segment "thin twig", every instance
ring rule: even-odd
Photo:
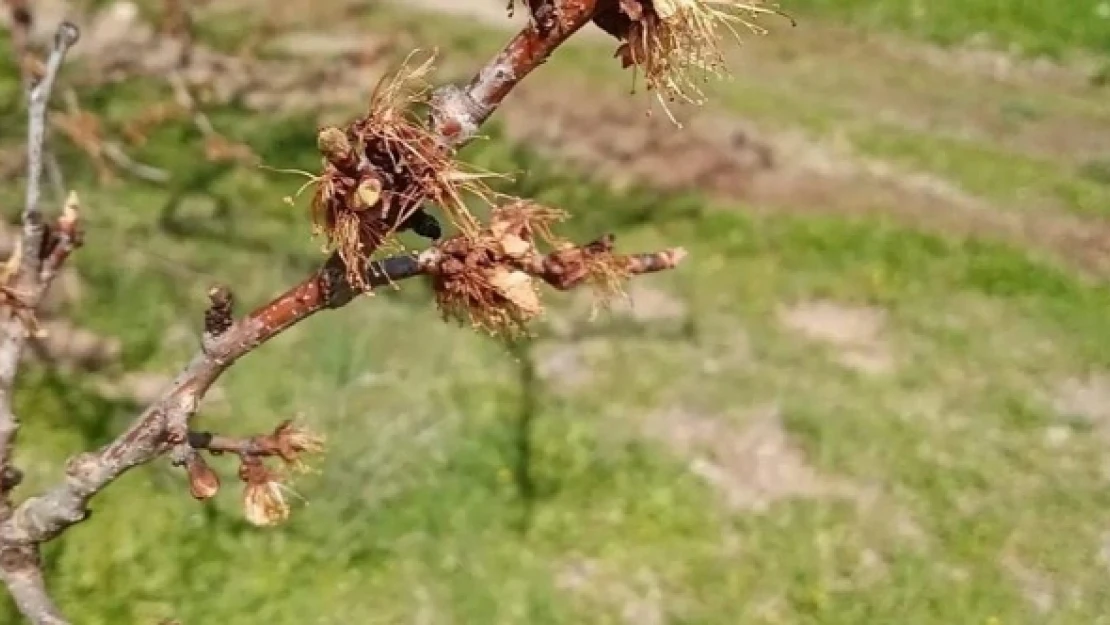
[[[79,29],[70,22],[62,22],[55,35],[53,46],[47,62],[44,76],[31,87],[29,97],[28,162],[28,176],[25,207],[22,215],[23,229],[23,272],[35,277],[40,267],[40,253],[43,235],[43,219],[39,204],[41,191],[41,177],[43,169],[47,110],[54,83],[69,50],[79,40]]]
[[[454,85],[445,85],[437,89],[433,98],[432,125],[449,145],[457,147],[465,144],[475,136],[479,128],[493,113],[512,89],[530,73],[544,63],[558,47],[590,21],[598,10],[601,0],[530,0],[529,5],[533,18],[506,46],[477,73],[465,88]]]
[[[34,81],[35,67],[38,63],[31,54],[30,49],[31,32],[34,21],[34,15],[31,9],[29,0],[7,0],[12,27],[11,34],[13,56],[19,70],[23,94],[28,94]],[[51,182],[51,188],[57,201],[65,196],[65,182],[56,155],[46,146],[44,150],[46,173]]]
[[[62,215],[51,230],[49,240],[40,204],[42,172],[45,164],[53,165],[51,157],[45,151],[47,109],[55,80],[68,51],[79,39],[79,31],[72,23],[64,22],[58,27],[44,73],[40,81],[28,77],[28,183],[20,248],[8,262],[18,264],[18,271],[13,271],[14,291],[19,294],[19,301],[6,301],[4,318],[0,323],[0,518],[7,522],[12,516],[11,491],[21,482],[22,474],[12,463],[12,448],[20,425],[12,407],[12,393],[18,367],[27,339],[35,309],[63,263],[80,242],[77,200],[75,195],[68,201]],[[0,542],[0,574],[21,613],[37,625],[65,625],[66,621],[47,593],[41,563],[39,543],[12,544]]]
[[[89,155],[100,172],[102,178],[107,178],[113,175],[108,163],[140,179],[154,183],[165,183],[171,178],[168,171],[136,161],[127,155],[118,142],[103,139],[99,130],[99,122],[94,116],[83,109],[76,91],[72,88],[66,88],[63,93],[67,115],[56,118],[53,123],[66,134],[70,140]]]

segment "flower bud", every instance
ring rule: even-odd
[[[220,481],[218,476],[200,456],[196,454],[187,464],[187,471],[191,495],[196,499],[202,501],[212,498],[218,493],[220,486]]]

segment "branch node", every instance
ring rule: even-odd
[[[99,459],[94,453],[84,452],[71,457],[66,461],[65,468],[65,474],[72,478],[80,478],[94,470],[99,463]]]
[[[189,431],[187,438],[189,446],[195,449],[207,449],[211,443],[214,435],[210,432],[198,431]]]
[[[21,470],[11,464],[6,464],[0,471],[0,493],[8,493],[15,489],[22,481],[24,476]]]
[[[468,90],[453,84],[447,84],[435,89],[429,101],[432,125],[448,145],[456,146],[464,144],[476,135],[481,124],[492,112],[492,108],[482,105]]]
[[[68,49],[75,45],[80,40],[80,30],[76,25],[69,21],[63,21],[59,26],[55,34],[54,41],[54,49]]]

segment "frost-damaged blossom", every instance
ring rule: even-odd
[[[220,486],[220,481],[218,476],[199,454],[191,456],[186,464],[186,468],[189,481],[191,495],[196,499],[202,501],[212,498],[218,493]]]
[[[348,280],[357,288],[369,290],[365,279],[367,264],[374,253],[388,244],[392,234],[413,226],[426,202],[434,203],[463,235],[474,235],[481,227],[466,205],[467,197],[473,197],[488,204],[492,193],[482,181],[489,175],[470,170],[457,161],[453,152],[426,124],[427,115],[421,115],[419,109],[431,106],[431,88],[424,79],[433,70],[431,58],[415,68],[406,62],[397,73],[382,80],[373,91],[367,113],[344,128],[331,127],[320,130],[317,144],[324,157],[324,172],[313,179],[317,184],[311,209],[315,232],[326,237],[328,250],[335,250],[348,268]]]
[[[303,472],[307,470],[307,466],[302,459],[304,454],[320,454],[325,450],[326,437],[297,424],[289,419],[278,426],[272,435],[276,454],[288,465],[295,470]]]
[[[257,458],[243,460],[239,470],[239,477],[244,482],[243,499],[244,518],[255,526],[272,526],[288,520],[290,509],[286,494],[291,492],[287,486],[283,484],[280,475],[267,467]]]
[[[604,298],[620,291],[621,280],[629,274],[623,260],[611,254],[611,248],[594,246],[576,247],[552,233],[551,225],[567,217],[566,212],[525,201],[516,202],[493,209],[488,227],[472,237],[457,236],[438,244],[427,272],[430,276],[437,304],[445,318],[466,322],[493,335],[517,336],[524,333],[528,322],[540,316],[544,311],[535,280],[540,278],[562,289],[585,281],[593,284]],[[540,241],[551,249],[546,255],[536,246]]]
[[[674,122],[666,102],[679,100],[694,104],[704,104],[704,95],[699,84],[713,78],[719,78],[728,74],[722,50],[723,40],[729,35],[737,41],[741,40],[740,28],[760,36],[769,32],[756,21],[766,14],[784,15],[774,4],[761,0],[615,0],[600,10],[594,20],[598,25],[622,42],[616,53],[624,67],[633,67],[643,72],[647,89],[656,93],[657,99]]]
[[[304,472],[307,466],[304,462],[303,455],[321,453],[324,449],[325,437],[286,420],[271,434],[258,437],[250,450],[240,454],[242,460],[239,471],[239,479],[244,482],[243,503],[245,518],[254,525],[265,526],[275,525],[286,520],[290,513],[288,496],[296,494],[286,483],[287,473],[267,467],[263,459],[267,457],[277,457],[285,464],[285,468],[297,472]]]

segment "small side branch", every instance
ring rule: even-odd
[[[23,227],[23,271],[36,283],[38,279],[37,274],[40,268],[40,252],[43,240],[43,218],[40,208],[41,180],[44,164],[44,148],[47,125],[47,109],[54,84],[68,51],[79,40],[79,29],[70,22],[62,22],[55,35],[52,49],[48,59],[43,77],[32,85],[29,93],[28,174],[26,200],[22,217]]]
[[[0,518],[6,523],[13,515],[11,491],[21,482],[22,474],[12,462],[12,450],[20,424],[12,408],[12,394],[18,368],[29,333],[35,330],[34,312],[65,260],[81,243],[78,200],[75,194],[70,195],[59,218],[48,227],[42,213],[40,203],[43,168],[50,163],[45,149],[47,109],[56,78],[68,51],[78,41],[79,33],[75,25],[65,22],[58,28],[50,55],[41,78],[34,77],[31,71],[24,71],[29,108],[27,196],[22,214],[23,228],[22,235],[4,271],[0,307]],[[0,574],[21,613],[33,623],[40,625],[63,625],[67,622],[47,593],[38,543],[16,544],[0,541]],[[11,2],[18,26],[20,10],[27,11],[25,2]],[[22,52],[25,44],[17,42],[17,48]],[[26,26],[30,25],[30,14],[26,13]]]
[[[315,313],[351,302],[359,292],[347,281],[345,268],[333,257],[318,273],[235,323],[194,357],[158,400],[142,413],[121,436],[98,451],[77,456],[68,463],[66,480],[42,495],[23,502],[0,527],[0,544],[28,545],[45,542],[86,517],[90,500],[126,471],[157,458],[182,442],[176,432],[189,433],[188,425],[205,393],[227,368],[265,342]],[[450,239],[417,255],[400,255],[371,263],[364,280],[376,288],[420,275],[436,280],[450,258],[442,249],[452,244]],[[589,273],[567,269],[580,266],[570,259],[592,257],[591,246],[563,249],[541,257],[522,269],[563,290],[585,283]],[[240,440],[194,434],[186,439],[195,448],[251,455],[270,449],[266,440],[257,438]],[[665,252],[611,257],[631,274],[653,272],[673,267],[683,257],[680,249]],[[189,454],[183,454],[182,462],[188,462]]]

